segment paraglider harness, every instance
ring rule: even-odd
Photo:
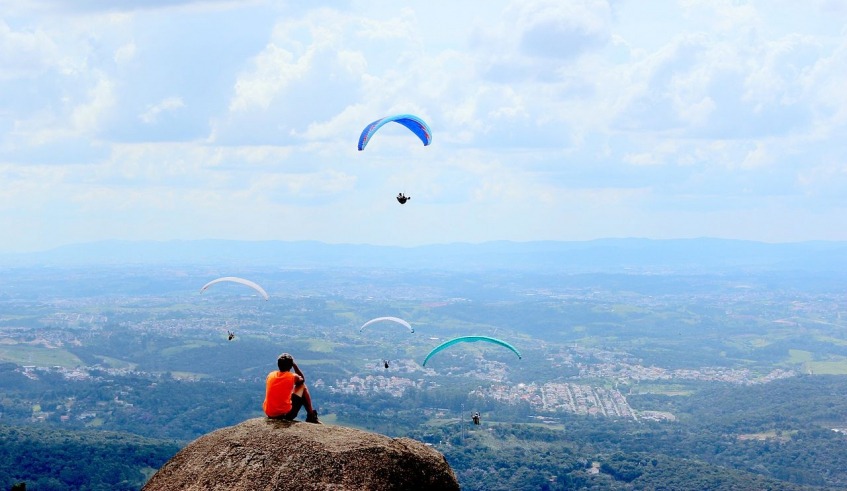
[[[411,199],[411,197],[408,197],[403,194],[404,193],[399,193],[397,197],[396,196],[397,201],[401,204],[405,204],[406,202],[407,201]]]
[[[473,422],[475,425],[479,425],[480,423],[480,416],[479,412],[475,412],[472,417]]]

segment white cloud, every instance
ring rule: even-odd
[[[412,33],[418,30],[414,11],[408,8],[401,8],[397,15],[393,16],[388,20],[384,19],[377,19],[362,17],[357,18],[355,24],[355,36],[361,39],[385,45],[390,43],[415,41]]]
[[[181,12],[214,9],[231,9],[238,6],[244,7],[257,2],[253,0],[134,0],[117,2],[109,0],[78,0],[71,2],[67,2],[60,0],[31,0],[23,2],[26,6],[26,10],[56,12],[62,15],[89,15],[122,13],[139,11],[162,10],[169,10],[176,13]],[[20,2],[10,1],[13,5]],[[0,2],[1,5],[8,2]]]
[[[131,42],[120,46],[115,50],[114,59],[116,64],[120,65],[128,63],[133,60],[135,56],[137,51],[137,47],[135,43]]]
[[[844,190],[847,186],[847,159],[842,158],[819,162],[800,170],[798,174],[798,181],[804,193],[810,196],[828,198],[823,202],[828,203],[833,201],[843,207],[847,204],[847,200],[844,196]]]
[[[105,77],[101,77],[97,82],[95,86],[90,89],[88,93],[88,100],[78,105],[72,109],[71,114],[72,129],[75,133],[82,134],[91,134],[99,129],[105,114],[112,109],[115,103],[114,90],[113,82]]]
[[[0,27],[0,177],[22,192],[0,200],[0,225],[21,226],[28,246],[115,236],[115,221],[127,224],[126,238],[183,238],[221,236],[396,243],[587,238],[622,235],[664,237],[714,235],[745,238],[847,238],[821,225],[845,208],[843,155],[847,152],[847,47],[843,27],[847,11],[825,0],[806,5],[786,0],[621,2],[600,0],[492,2],[483,10],[472,4],[396,5],[387,0],[315,7],[307,4],[165,0],[142,4],[88,1],[63,7],[54,2],[5,2]],[[434,143],[426,148],[403,128],[384,128],[378,143],[359,153],[354,145],[364,125],[386,114],[409,112],[425,117],[434,130]],[[771,213],[781,213],[803,225],[782,231]],[[398,208],[392,199],[400,189],[415,197],[412,206]],[[6,240],[0,250],[19,247]],[[401,230],[402,240],[385,230]]]
[[[139,119],[148,124],[152,124],[156,122],[161,114],[186,107],[181,97],[172,96],[164,99],[158,103],[149,107],[145,112],[139,115]]]
[[[290,81],[302,77],[308,68],[311,52],[296,60],[292,53],[275,45],[271,44],[255,58],[255,69],[250,73],[241,76],[235,85],[235,95],[229,109],[235,112],[248,110],[254,107],[267,109],[277,94],[287,86]]]
[[[713,29],[732,32],[741,32],[746,34],[761,27],[762,21],[760,14],[755,5],[749,2],[737,2],[733,0],[680,0],[680,6],[686,10],[685,14],[699,23],[707,25]]]
[[[51,68],[57,61],[59,57],[59,50],[50,37],[43,31],[39,29],[14,30],[0,18],[0,79],[28,78],[36,76]]]
[[[847,121],[847,94],[844,89],[844,82],[847,78],[847,41],[843,37],[838,45],[831,52],[817,58],[810,70],[804,72],[801,81],[805,86],[806,91],[811,94],[814,108],[823,125],[828,127],[822,130],[832,136],[834,131],[843,135]],[[828,128],[831,124],[833,128]]]
[[[253,58],[250,67],[239,74],[229,106],[230,113],[215,121],[211,141],[248,141],[252,143],[297,143],[303,138],[313,138],[324,129],[344,121],[350,126],[338,128],[337,138],[344,134],[356,134],[366,122],[393,111],[410,112],[427,107],[428,97],[421,101],[419,95],[429,87],[426,83],[426,58],[419,55],[420,44],[409,30],[408,11],[386,19],[368,19],[328,9],[319,9],[299,19],[286,19],[275,25],[268,45]],[[266,122],[248,136],[243,134],[243,120]]]
[[[532,1],[520,1],[513,4],[514,13],[507,10],[507,15],[513,16],[519,38],[518,45],[521,51],[531,56],[536,56],[563,59],[573,58],[588,50],[604,45],[610,38],[610,22],[611,10],[607,0],[580,0],[565,2],[550,0]]]
[[[85,100],[68,100],[57,110],[48,109],[39,111],[23,119],[15,120],[14,128],[9,135],[14,147],[47,145],[58,141],[79,138],[89,138],[94,137],[115,104],[112,82],[104,77],[100,77],[93,86],[88,89]]]
[[[353,76],[363,76],[367,71],[367,61],[363,53],[357,51],[345,50],[340,50],[337,54],[337,64]]]
[[[748,152],[741,164],[741,168],[753,169],[765,167],[772,163],[774,159],[768,149],[768,146],[763,142],[757,142],[754,149]]]

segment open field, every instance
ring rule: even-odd
[[[790,349],[788,362],[794,364],[802,364],[810,362],[814,359],[814,354],[808,351],[795,349]]]
[[[123,369],[127,369],[131,370],[136,368],[138,364],[129,362],[116,358],[105,356],[96,356],[96,358],[100,359],[103,364],[108,367],[113,368]]]
[[[642,383],[634,386],[630,389],[632,394],[651,394],[671,396],[688,396],[694,394],[693,390],[680,385],[670,384],[666,385],[658,384],[646,384]]]
[[[813,337],[815,340],[839,346],[847,346],[847,339],[832,337],[834,336],[817,335]],[[847,328],[844,329],[847,331]]]
[[[160,351],[163,356],[172,356],[180,353],[184,351],[200,348],[217,346],[217,344],[209,341],[196,340],[192,340],[192,341],[179,346],[165,348]]]
[[[840,359],[842,360],[830,361],[810,361],[805,364],[806,368],[814,374],[819,375],[847,375],[847,359]]]
[[[329,353],[333,352],[335,348],[338,344],[326,340],[318,339],[308,339],[309,349],[314,352],[325,353]]]
[[[63,349],[34,346],[23,344],[9,345],[5,344],[0,346],[0,360],[26,366],[26,365],[43,366],[58,366],[70,368],[85,365],[78,357]]]
[[[205,378],[209,378],[209,375],[205,374],[192,372],[182,371],[172,371],[170,373],[172,378],[176,380],[188,380],[188,381],[204,379]]]
[[[792,436],[798,432],[796,430],[784,431],[770,430],[770,431],[746,434],[740,434],[737,436],[738,440],[756,440],[760,441],[771,440],[775,440],[783,443],[791,440]]]

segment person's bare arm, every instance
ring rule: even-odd
[[[304,383],[305,381],[305,377],[297,365],[296,362],[292,362],[292,367],[295,373],[297,374],[298,378],[296,385],[300,385]]]

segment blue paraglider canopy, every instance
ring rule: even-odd
[[[419,137],[425,146],[429,145],[432,140],[432,133],[427,123],[420,118],[410,114],[400,114],[381,118],[371,123],[365,127],[360,136],[358,144],[358,150],[362,151],[376,131],[385,124],[389,122],[396,122],[406,127]]]

